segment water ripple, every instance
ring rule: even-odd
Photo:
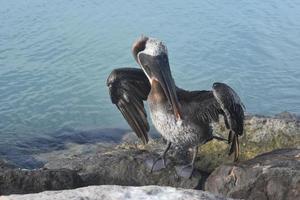
[[[295,0],[279,1],[228,1],[224,2],[210,1],[151,1],[94,1],[26,0],[24,1],[6,1],[1,3],[0,12],[0,133],[3,142],[12,146],[18,141],[52,134],[64,127],[82,128],[84,127],[109,128],[113,127],[128,128],[118,111],[110,102],[105,84],[106,78],[112,69],[119,67],[137,67],[130,53],[131,44],[139,34],[153,35],[166,41],[169,49],[170,63],[174,77],[178,85],[191,90],[210,89],[214,81],[229,83],[240,95],[247,107],[247,112],[265,114],[274,114],[285,110],[300,114],[300,36],[300,2]]]

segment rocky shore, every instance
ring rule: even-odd
[[[220,196],[242,199],[296,199],[300,197],[300,121],[298,117],[289,113],[282,113],[273,117],[259,116],[247,116],[245,124],[245,134],[241,139],[241,157],[237,163],[233,163],[232,158],[228,157],[228,144],[220,141],[212,141],[199,148],[200,152],[196,162],[196,170],[191,180],[178,177],[175,171],[175,166],[187,162],[189,158],[188,154],[176,147],[172,148],[168,156],[169,161],[167,168],[151,174],[145,163],[145,159],[155,157],[163,151],[165,144],[161,139],[152,140],[149,144],[143,145],[136,140],[134,134],[130,133],[125,136],[122,143],[117,145],[97,143],[93,144],[69,144],[65,149],[36,155],[35,158],[44,163],[44,167],[36,170],[25,170],[19,169],[10,164],[4,162],[0,163],[0,195],[33,193],[48,190],[59,190],[85,187],[87,191],[97,192],[95,188],[91,190],[84,186],[95,185],[111,185],[138,186],[153,185],[179,187],[189,189],[204,190]],[[221,125],[214,125],[215,134],[226,137],[225,126]],[[220,199],[217,195],[215,199]]]

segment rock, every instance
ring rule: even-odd
[[[162,152],[165,147],[165,143],[158,141],[153,141],[146,146],[138,144],[128,144],[124,143],[118,146],[88,145],[75,145],[68,150],[64,150],[40,155],[38,159],[47,160],[45,167],[51,169],[65,168],[77,171],[83,181],[85,186],[92,185],[127,185],[132,186],[153,185],[170,186],[186,188],[194,188],[201,189],[208,174],[197,170],[195,172],[193,178],[187,179],[178,177],[175,171],[175,165],[182,164],[172,157],[176,150],[171,149],[168,157],[171,162],[168,164],[167,168],[157,172],[150,173],[150,169],[146,167],[145,162],[146,158],[157,158]]]
[[[245,122],[245,130],[244,134],[240,139],[240,159],[241,161],[253,158],[257,155],[277,149],[284,148],[300,148],[300,124],[299,117],[289,113],[284,112],[273,117],[247,115]],[[232,163],[233,159],[234,158],[228,157],[229,145],[224,142],[214,140],[204,145],[199,148],[199,154],[196,165],[201,170],[210,173],[217,167],[221,165],[221,164]],[[228,136],[228,132],[225,128],[224,123],[214,124],[214,134],[227,138]]]
[[[114,186],[116,185],[108,186],[109,185],[102,186],[91,186],[72,190],[56,191],[49,191],[36,194],[20,195],[14,195],[2,197],[3,200],[62,200],[66,199],[71,200],[124,200],[122,199],[131,200],[163,200],[167,199],[178,200],[186,199],[193,200],[224,200],[230,198],[225,198],[211,194],[210,193],[198,190],[183,189],[168,187],[151,186],[137,187]]]
[[[300,116],[298,116],[295,114],[285,111],[280,113],[279,113],[274,116],[276,118],[285,119],[296,120],[300,120]]]
[[[282,116],[280,117],[266,117],[252,116],[248,116],[245,122],[245,128],[247,140],[251,142],[257,142],[261,143],[262,142],[266,143],[271,142],[270,145],[274,145],[271,147],[278,147],[275,145],[286,145],[297,137],[298,141],[294,141],[293,145],[300,147],[299,141],[300,137],[300,121],[295,118],[291,118],[290,116],[280,114],[276,116]],[[283,139],[283,141],[278,141]]]
[[[205,185],[205,189],[210,192],[234,198],[250,199],[258,199],[262,200],[266,199],[279,200],[291,200],[300,199],[300,149],[281,149],[260,155],[252,159],[234,164],[228,164],[218,167],[208,178]]]
[[[5,160],[0,160],[0,170],[11,169],[16,168],[16,166],[10,163]]]
[[[166,169],[150,174],[149,169],[145,165],[144,161],[148,158],[154,158],[161,154],[166,145],[160,140],[153,140],[147,145],[143,145],[135,140],[136,138],[131,132],[124,135],[122,144],[118,145],[97,143],[79,144],[70,144],[65,146],[67,149],[55,151],[38,155],[35,158],[46,163],[44,167],[48,170],[42,170],[26,171],[18,169],[6,162],[0,162],[0,193],[4,194],[17,193],[37,192],[45,190],[72,188],[81,186],[109,184],[114,185],[130,185],[134,186],[149,185],[155,185],[202,189],[209,174],[220,165],[225,166],[232,166],[232,159],[227,156],[229,145],[223,142],[217,141],[210,142],[200,147],[200,152],[196,161],[196,171],[192,179],[187,179],[179,178],[175,172],[174,166],[190,160],[187,154],[179,154],[178,148],[172,148],[168,154],[168,158],[171,162]],[[254,116],[247,116],[245,123],[245,134],[241,139],[241,152],[240,161],[250,159],[259,154],[279,148],[293,147],[300,148],[300,123],[298,117],[288,113],[282,113],[274,117]],[[222,123],[218,125],[214,124],[214,133],[227,138],[227,131]],[[219,193],[223,194],[222,189]]]
[[[150,174],[148,169],[145,166],[144,160],[150,157],[157,157],[162,152],[165,147],[164,143],[157,139],[152,141],[147,145],[143,145],[137,141],[133,133],[127,133],[123,139],[123,143],[117,146],[104,144],[69,144],[68,149],[37,155],[36,159],[46,162],[45,167],[51,169],[65,168],[77,171],[83,181],[85,186],[93,184],[102,185],[102,184],[138,186],[145,185],[154,185],[170,186],[186,188],[193,188],[202,189],[205,181],[209,174],[220,165],[233,162],[233,158],[228,157],[229,144],[218,141],[212,141],[200,147],[200,151],[196,161],[196,168],[197,170],[192,179],[186,179],[178,178],[175,172],[174,166],[183,163],[189,162],[190,157],[180,151],[176,147],[170,150],[168,157],[171,161],[167,168],[161,171]],[[259,154],[270,151],[274,149],[291,147],[300,148],[300,122],[290,117],[286,114],[279,117],[247,116],[245,124],[245,134],[241,139],[241,150],[240,161],[250,159]],[[219,125],[214,125],[214,133],[227,138],[228,131],[225,130],[224,123]]]
[[[0,170],[0,195],[11,194],[15,194],[32,193],[39,192],[47,190],[54,190],[69,189],[76,188],[82,186],[82,181],[80,177],[77,173],[73,171],[68,169],[50,170],[32,170],[10,169]]]

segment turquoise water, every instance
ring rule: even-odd
[[[92,0],[71,1],[51,0],[14,0],[10,1],[0,0],[0,150],[15,146],[29,139],[52,136],[65,130],[100,130],[106,128],[115,128],[128,129],[127,125],[115,107],[111,104],[105,84],[106,78],[112,69],[119,67],[137,67],[131,55],[130,48],[132,43],[139,35],[143,34],[159,38],[166,42],[169,50],[170,63],[177,85],[187,89],[210,89],[214,81],[229,83],[240,95],[249,113],[264,114],[273,114],[284,111],[300,114],[300,0],[276,1],[238,1],[234,0],[222,1],[211,0],[193,1],[160,1],[132,0],[128,1]],[[72,131],[67,132],[72,136]]]

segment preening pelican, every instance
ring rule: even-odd
[[[194,169],[194,164],[197,153],[198,146],[203,144],[215,138],[212,133],[211,122],[219,122],[219,116],[222,115],[224,119],[226,127],[229,131],[228,141],[231,145],[229,152],[230,156],[234,152],[234,159],[237,160],[239,152],[239,142],[238,137],[243,134],[244,118],[244,106],[236,92],[230,87],[223,83],[214,83],[211,91],[187,91],[176,86],[170,70],[167,48],[164,43],[157,39],[142,36],[132,45],[132,52],[135,59],[141,69],[135,68],[120,68],[112,71],[107,80],[107,84],[112,102],[121,112],[128,123],[136,134],[144,143],[148,143],[148,137],[149,125],[147,119],[147,115],[144,106],[144,101],[147,101],[149,105],[151,118],[154,126],[157,130],[168,142],[167,146],[163,154],[157,159],[152,162],[151,170],[166,167],[166,154],[172,144],[184,147],[193,147],[193,158],[190,164],[176,168],[178,174],[183,177],[191,177]]]

